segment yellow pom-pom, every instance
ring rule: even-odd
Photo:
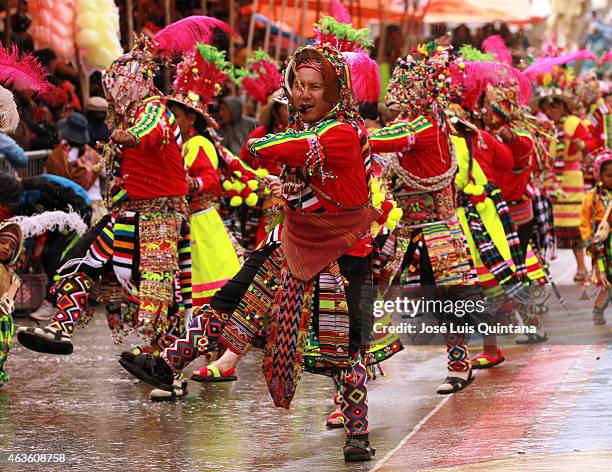
[[[474,185],[474,191],[473,195],[474,195],[478,196],[483,194],[485,190],[483,185]]]
[[[271,193],[270,189],[266,187],[264,190],[264,195],[266,196],[271,194]]]
[[[245,200],[246,205],[250,207],[254,207],[257,203],[258,201],[258,197],[256,193],[252,193],[248,195]]]
[[[391,231],[393,231],[397,226],[397,221],[392,220],[388,219],[385,223],[385,227]]]
[[[243,177],[242,176],[242,172],[240,171],[234,171],[234,175],[239,178]]]
[[[371,233],[373,237],[376,237],[379,233],[381,228],[379,224],[375,221],[372,224],[371,229]]]
[[[245,184],[240,181],[236,181],[234,185],[234,189],[239,192],[241,192],[246,186]]]
[[[375,193],[372,197],[372,204],[377,208],[379,208],[384,200],[385,200],[385,195],[382,193]]]
[[[463,189],[464,193],[470,195],[474,195],[474,189],[475,185],[471,183],[469,183],[465,185]]]
[[[259,184],[257,180],[249,180],[247,183],[248,187],[252,190],[254,191],[258,189]]]
[[[241,206],[243,201],[242,197],[238,196],[235,196],[230,199],[230,206],[235,207]]]
[[[403,214],[403,210],[399,208],[394,208],[389,212],[388,219],[390,219],[397,222],[398,221],[402,218]]]
[[[258,168],[255,172],[256,177],[261,179],[269,175],[269,171],[267,169],[263,168]]]
[[[224,190],[226,191],[230,191],[232,188],[232,182],[229,180],[225,180],[222,185]]]
[[[380,190],[380,183],[378,180],[374,179],[371,182],[371,192],[374,193],[378,193]]]

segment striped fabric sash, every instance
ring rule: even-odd
[[[515,296],[522,287],[524,278],[526,274],[525,257],[521,250],[518,236],[507,205],[501,196],[501,192],[495,185],[487,184],[484,189],[495,205],[507,238],[512,259],[515,266],[515,271],[502,256],[494,243],[473,203],[468,200],[464,203],[468,225],[484,266],[488,269],[508,296]]]
[[[134,211],[125,211],[118,215],[115,220],[113,228],[114,235],[112,260],[113,262],[113,269],[116,276],[122,287],[130,293],[137,293],[132,282],[132,271],[134,256],[135,245],[136,215]]]

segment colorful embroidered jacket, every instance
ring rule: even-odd
[[[379,153],[394,152],[399,154],[399,170],[397,164],[393,164],[386,169],[399,178],[393,185],[394,199],[403,211],[402,224],[408,230],[447,220],[456,216],[455,189],[453,183],[452,166],[453,160],[450,153],[448,138],[432,118],[419,115],[416,119],[399,121],[388,127],[370,133],[370,141],[373,151]]]
[[[486,131],[479,130],[480,140],[477,134],[470,134],[466,141],[470,146],[472,155],[479,165],[486,177],[488,182],[492,183],[500,187],[504,174],[511,172],[514,165],[512,152],[509,147],[499,141],[492,135]]]
[[[612,113],[603,99],[601,99],[592,108],[589,114],[588,119],[591,124],[591,132],[596,143],[596,148],[611,148],[612,144]]]
[[[533,197],[533,191],[530,187],[534,170],[536,164],[533,157],[534,143],[529,134],[525,131],[514,129],[516,137],[508,143],[496,142],[511,152],[513,165],[509,173],[505,171],[499,184],[504,199],[511,205],[519,201],[530,201]]]
[[[437,176],[447,171],[450,167],[451,159],[447,139],[440,129],[435,121],[427,117],[420,116],[412,120],[397,122],[388,127],[373,131],[370,135],[370,145],[373,152],[380,153],[393,152],[402,153],[401,162],[402,167],[417,177],[424,178]]]
[[[181,149],[182,142],[179,129],[174,116],[161,100],[160,96],[153,96],[143,101],[141,108],[136,114],[133,123],[127,130],[140,141],[136,147],[124,147],[121,152],[120,175],[123,182],[123,190],[127,192],[127,199],[132,200],[144,200],[162,197],[182,196],[188,194],[188,187]]]
[[[268,135],[256,141],[250,148],[251,153],[263,159],[269,159],[293,168],[298,168],[302,174],[307,175],[306,182],[301,184],[289,183],[295,185],[290,194],[285,195],[286,203],[294,210],[308,212],[343,212],[348,207],[358,207],[369,201],[369,196],[367,184],[367,176],[369,172],[369,149],[367,135],[364,127],[355,128],[350,124],[331,118],[327,118],[312,126],[308,130],[299,132],[290,129],[283,133]],[[366,256],[371,250],[371,236],[359,241],[347,254]],[[286,176],[289,180],[297,173],[286,168]],[[321,196],[321,191],[327,198]]]
[[[190,196],[190,211],[193,213],[207,208],[214,203],[215,197],[219,197],[222,191],[218,169],[219,162],[216,150],[214,144],[203,136],[197,135],[188,139],[183,145],[183,153],[186,167],[190,177],[194,180],[196,187]]]

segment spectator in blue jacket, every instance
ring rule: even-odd
[[[0,154],[3,154],[5,158],[13,167],[18,168],[26,167],[28,164],[28,158],[23,149],[9,136],[0,132]]]

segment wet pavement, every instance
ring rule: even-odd
[[[568,295],[569,310],[552,309],[545,321],[556,330],[549,344],[527,347],[514,346],[511,339],[504,339],[506,362],[494,369],[479,372],[476,381],[466,390],[450,397],[436,396],[435,389],[445,374],[445,356],[440,346],[409,347],[384,364],[386,375],[370,383],[371,439],[377,448],[376,461],[355,465],[345,464],[342,457],[343,431],[325,429],[325,420],[332,408],[333,383],[325,377],[304,374],[290,411],[274,408],[261,373],[261,353],[252,351],[238,368],[239,382],[202,385],[191,382],[189,397],[174,404],[150,403],[150,388],[134,380],[115,360],[121,348],[113,346],[103,317],[98,316],[86,329],[76,334],[74,355],[62,357],[33,353],[16,344],[6,365],[12,381],[0,391],[0,471],[44,470],[71,471],[146,470],[175,471],[451,471],[612,471],[612,340],[612,314],[609,326],[593,330],[590,315],[592,300],[585,300],[580,288]],[[7,453],[39,453],[65,454],[65,463],[54,465],[25,465],[7,462]],[[552,269],[561,285],[574,275],[571,255],[563,253]],[[196,362],[188,371],[201,367]]]

